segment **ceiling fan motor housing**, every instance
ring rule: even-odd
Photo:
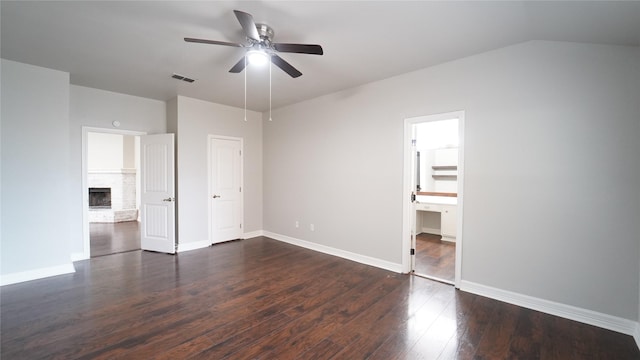
[[[274,35],[275,34],[273,29],[269,26],[265,24],[261,24],[257,23],[256,26],[259,35],[261,40],[269,44],[272,42]]]

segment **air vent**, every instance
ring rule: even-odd
[[[182,75],[176,74],[174,73],[171,77],[175,79],[184,81],[189,83],[193,83],[195,80],[184,76]]]

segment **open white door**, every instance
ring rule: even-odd
[[[411,211],[410,215],[411,227],[411,272],[415,271],[416,259],[415,251],[417,251],[416,226],[416,203],[415,199],[417,191],[418,175],[419,177],[416,143],[415,124],[412,127],[411,154],[412,163],[411,174]]]
[[[174,177],[174,134],[159,134],[140,136],[140,161],[141,183],[141,249],[146,250],[174,254],[176,249],[175,236],[175,200]]]
[[[242,224],[242,164],[241,160],[242,140],[237,138],[210,136],[209,144],[210,173],[209,177],[211,194],[210,195],[210,230],[211,244],[215,243],[242,238],[243,233]]]

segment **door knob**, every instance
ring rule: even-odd
[[[174,198],[170,197],[162,200],[162,201],[166,202],[170,202],[174,201]]]
[[[219,198],[222,196],[218,195],[214,195],[212,196],[215,200],[215,198]]]

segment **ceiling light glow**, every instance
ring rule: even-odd
[[[260,66],[267,64],[269,60],[269,56],[266,52],[258,50],[252,50],[248,52],[247,53],[247,59],[249,63],[249,64],[253,65]]]

